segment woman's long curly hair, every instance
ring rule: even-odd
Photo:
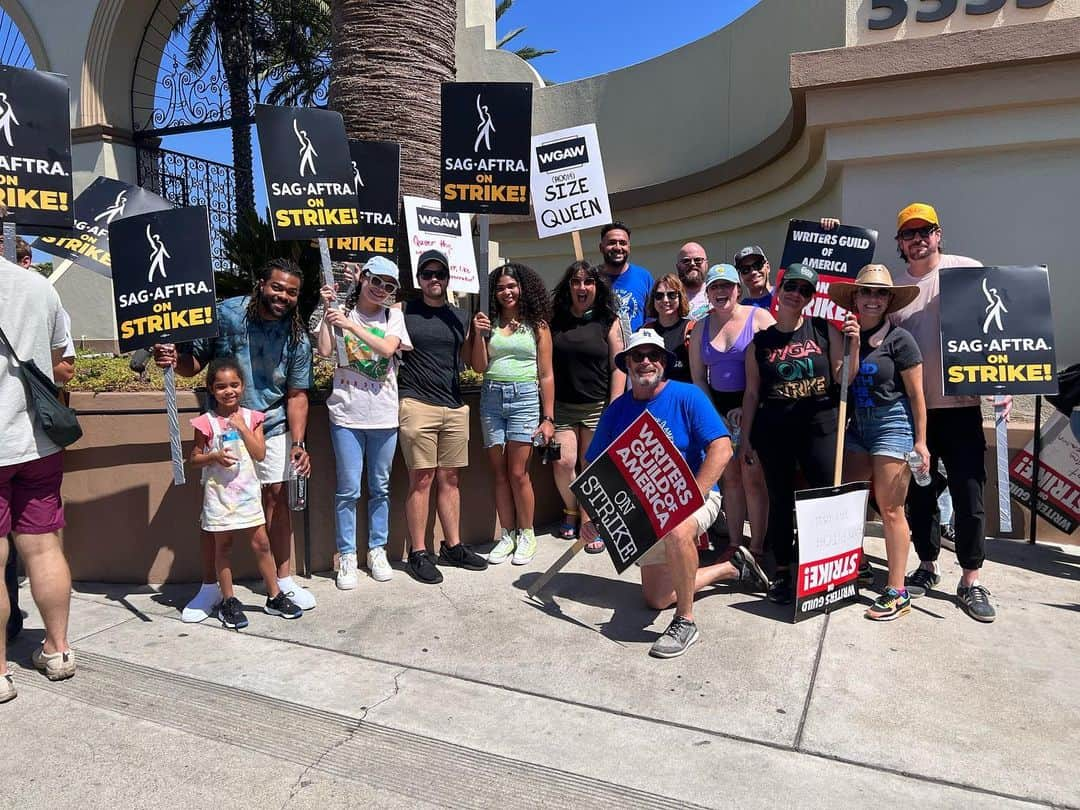
[[[258,307],[261,294],[260,287],[264,283],[268,282],[274,271],[281,271],[300,279],[302,286],[303,282],[303,273],[299,266],[293,261],[285,258],[275,258],[270,260],[256,273],[256,282],[245,313],[245,317],[248,322],[257,322],[259,318]],[[290,319],[290,343],[296,345],[301,341],[306,332],[306,327],[301,317],[299,303],[293,308]]]
[[[530,328],[536,334],[541,323],[548,324],[551,319],[551,303],[545,286],[539,274],[530,267],[515,263],[508,263],[493,270],[489,276],[489,316],[493,325],[499,322],[499,306],[495,292],[498,280],[507,275],[517,281],[520,291],[518,306],[518,321]]]
[[[568,267],[563,276],[552,292],[553,325],[557,328],[573,319],[571,304],[572,291],[571,280],[579,272],[584,271],[587,277],[595,281],[596,293],[592,311],[592,318],[601,321],[606,329],[610,329],[611,325],[618,319],[618,303],[607,277],[597,266],[590,265],[587,261],[581,260],[573,263]]]

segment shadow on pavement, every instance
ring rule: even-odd
[[[1044,544],[1039,543],[1032,545],[1024,541],[996,539],[987,542],[987,558],[996,564],[1014,567],[1053,577],[1075,581],[1080,581],[1080,554],[1066,552],[1060,545]]]

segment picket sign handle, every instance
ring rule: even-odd
[[[16,240],[16,233],[15,222],[13,218],[9,216],[3,223],[4,247],[4,258],[12,263],[17,263]]]
[[[1010,487],[1008,475],[1009,470],[1008,455],[1008,423],[1004,416],[1005,412],[1004,400],[1003,396],[994,396],[994,403],[996,442],[996,457],[999,519],[999,528],[1002,533],[1011,533],[1013,529],[1011,517],[1011,502]]]
[[[579,538],[527,589],[526,593],[530,598],[534,598],[565,565],[566,565],[585,547],[585,541]]]
[[[489,214],[477,214],[478,234],[478,249],[477,265],[479,296],[479,312],[488,313],[490,304],[489,297],[489,273],[490,269],[489,244]],[[490,338],[490,332],[480,332],[480,337],[485,339]]]
[[[576,261],[584,261],[584,256],[580,233],[581,232],[576,230],[571,232],[571,234],[574,250]]]
[[[837,439],[834,466],[834,486],[840,486],[842,479],[843,457],[846,419],[847,413],[848,380],[850,371],[851,355],[854,348],[854,342],[845,337],[845,350],[843,358],[841,373],[841,384],[837,430]]]
[[[327,239],[319,237],[318,241],[320,254],[323,284],[334,288],[335,283]],[[335,340],[337,360],[339,366],[346,368],[349,364],[343,335],[340,328],[332,327],[331,332]]]
[[[181,485],[185,483],[184,462],[181,443],[179,419],[176,396],[175,369],[172,365],[164,368],[165,395],[169,432],[171,460],[172,464],[174,485]]]

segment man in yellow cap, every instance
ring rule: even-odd
[[[931,455],[930,470],[936,470],[939,459],[943,461],[954,508],[956,554],[963,571],[957,590],[958,604],[976,621],[992,622],[997,614],[989,599],[989,592],[978,580],[985,556],[985,522],[983,494],[986,477],[984,461],[985,442],[978,396],[947,396],[943,394],[940,332],[939,269],[955,267],[981,267],[982,263],[972,258],[942,253],[942,231],[937,211],[927,203],[912,203],[899,212],[897,220],[897,250],[908,266],[898,274],[897,285],[916,285],[920,291],[912,303],[889,316],[891,321],[912,333],[923,353],[923,381],[927,410],[927,442]],[[921,487],[912,482],[909,489],[908,502],[912,538],[921,562],[919,568],[908,575],[905,583],[913,596],[940,582],[938,560],[941,543],[938,505],[935,486]]]

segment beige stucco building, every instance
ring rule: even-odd
[[[941,20],[924,23],[927,3],[893,1],[894,19],[865,0],[764,0],[729,25],[661,57],[598,76],[546,88],[529,65],[494,47],[494,0],[459,0],[458,69],[461,80],[526,80],[535,82],[534,132],[596,122],[616,216],[633,225],[634,259],[656,273],[668,271],[682,241],[702,241],[713,261],[727,261],[742,244],[760,243],[772,257],[779,257],[788,219],[833,216],[880,231],[877,260],[898,267],[891,237],[898,208],[915,199],[933,203],[939,208],[948,249],[995,264],[1044,263],[1050,265],[1061,364],[1080,360],[1080,323],[1067,304],[1080,292],[1070,237],[1078,221],[1071,202],[1080,182],[1080,0],[1048,0],[1035,9],[1020,0],[963,3]],[[157,36],[147,25],[159,7],[157,0],[0,0],[25,37],[38,67],[69,75],[77,191],[98,173],[135,181],[131,94],[137,56],[145,38]],[[496,254],[536,265],[552,281],[573,256],[569,237],[539,241],[531,219],[493,221]],[[86,271],[71,270],[57,284],[72,308],[75,334],[96,338],[111,325],[107,281]],[[585,234],[586,254],[595,255],[596,233]]]

